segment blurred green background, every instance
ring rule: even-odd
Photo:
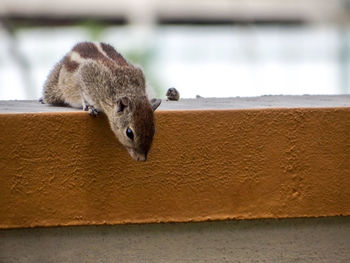
[[[177,88],[183,97],[192,98],[198,95],[205,97],[224,97],[290,94],[296,95],[309,94],[350,94],[349,73],[349,35],[350,2],[346,0],[297,0],[293,1],[273,0],[246,1],[230,0],[206,1],[202,0],[178,1],[136,0],[120,1],[104,0],[96,1],[68,0],[54,1],[32,0],[23,1],[15,0],[0,0],[0,99],[36,99],[40,97],[43,83],[53,65],[78,41],[100,41],[110,43],[130,61],[141,66],[145,72],[148,84],[156,97],[164,98],[166,90],[171,87]]]

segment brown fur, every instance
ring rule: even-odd
[[[107,57],[99,51],[95,44],[90,42],[84,42],[76,44],[73,48],[72,51],[77,53],[84,59],[91,59],[99,62],[109,68],[112,69],[116,66],[116,62],[118,66],[132,66],[116,51],[115,51],[113,47],[109,45],[104,43],[100,43],[102,50],[106,53]],[[68,63],[67,65],[64,65],[68,68],[67,69],[71,67]],[[69,62],[69,60],[66,61]]]
[[[63,63],[64,67],[68,70],[66,71],[72,72],[76,71],[78,69],[79,65],[79,63],[71,60],[72,59],[68,56],[65,56],[62,63]]]
[[[139,138],[139,140],[137,144],[138,146],[138,151],[141,152],[148,152],[151,146],[151,143],[153,139],[154,131],[153,112],[151,108],[149,103],[145,103],[146,100],[144,98],[140,98],[136,100],[135,101],[135,109],[133,113],[133,121],[135,125],[135,130],[137,134],[143,134],[143,136]]]
[[[123,58],[121,54],[119,53],[111,46],[109,44],[101,43],[101,46],[103,50],[107,55],[110,58],[115,61],[118,65],[122,66],[126,66],[128,65],[127,61]]]
[[[62,61],[61,61],[55,65],[47,79],[45,83],[44,84],[43,97],[42,102],[47,103],[55,105],[62,105],[64,104],[64,100],[62,92],[59,88],[58,86],[59,78],[60,71],[62,67]]]
[[[81,42],[83,43],[79,43],[73,47],[72,51],[75,51],[80,54],[81,57],[87,59],[95,59],[95,60],[99,59],[103,59],[103,56],[98,50],[94,43],[88,42]]]
[[[141,69],[135,67],[126,61],[112,46],[103,43],[99,44],[86,42],[75,45],[73,48],[54,68],[49,75],[47,80],[44,85],[43,96],[43,102],[53,104],[66,104],[76,107],[86,107],[90,113],[97,114],[98,111],[103,111],[107,115],[111,127],[116,136],[129,152],[134,159],[144,161],[147,159],[147,154],[150,149],[153,139],[155,129],[154,124],[153,111],[160,105],[160,100],[148,100],[145,87],[145,78]],[[130,139],[125,132],[129,127],[134,135],[134,139]]]

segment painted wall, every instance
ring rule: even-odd
[[[230,219],[301,217],[350,215],[350,108],[228,110],[156,111],[157,130],[154,143],[147,163],[139,163],[132,160],[113,135],[104,116],[92,118],[85,112],[14,114],[0,114],[0,228],[44,226],[134,223],[145,222],[179,222]]]

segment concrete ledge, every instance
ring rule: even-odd
[[[303,262],[312,263],[327,262],[338,263],[350,262],[350,217],[333,217],[331,218],[286,219],[278,220],[239,220],[215,222],[162,224],[74,227],[45,228],[0,230],[0,262],[12,263],[62,262],[69,263],[84,262],[88,263],[105,262],[182,262]]]
[[[157,112],[164,110],[174,110],[178,111],[189,110],[235,110],[240,109],[244,110],[251,109],[301,108],[329,108],[350,107],[350,95],[335,95],[331,96],[317,95],[305,95],[303,96],[272,96],[250,97],[218,98],[182,99],[178,101],[163,101]],[[0,113],[4,113],[8,114],[13,113],[30,113],[59,112],[81,112],[81,110],[68,107],[56,107],[49,105],[40,104],[36,101],[0,101]]]
[[[321,103],[337,98],[332,96],[307,96],[313,107],[273,107],[273,101],[270,107],[230,109],[217,110],[203,107],[195,110],[166,110],[168,105],[177,106],[173,103],[164,103],[160,111],[156,112],[157,132],[148,163],[138,163],[132,160],[114,137],[109,128],[105,117],[92,118],[85,112],[67,108],[56,108],[36,103],[33,112],[16,113],[17,103],[0,102],[0,157],[0,228],[9,228],[43,226],[197,221],[239,218],[245,219],[350,215],[350,107],[335,103],[325,106]],[[343,102],[350,102],[350,96],[340,96]],[[257,105],[262,98],[253,98]]]

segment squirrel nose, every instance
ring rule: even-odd
[[[144,155],[140,155],[137,157],[137,161],[143,161],[143,162],[147,161],[147,154],[142,154]]]

